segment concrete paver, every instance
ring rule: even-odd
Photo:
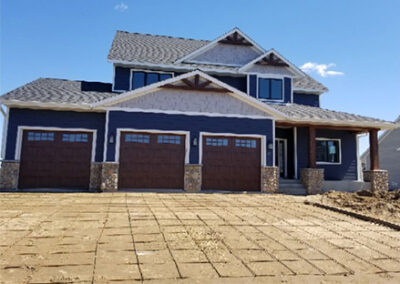
[[[400,283],[400,233],[388,228],[322,209],[303,204],[303,198],[280,195],[250,194],[118,193],[97,194],[84,193],[58,194],[0,193],[0,283],[40,283],[65,282],[88,283],[132,283],[136,281],[153,283],[178,281],[185,283],[216,281],[220,283],[267,282],[342,282],[347,280],[362,283],[369,279],[384,283]]]

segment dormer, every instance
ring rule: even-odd
[[[292,86],[293,78],[300,76],[304,76],[302,72],[295,66],[274,50],[272,49],[249,62],[240,68],[239,71],[247,74],[248,82],[248,88],[247,93],[252,96],[262,101],[281,103],[289,103],[293,102],[293,90]]]

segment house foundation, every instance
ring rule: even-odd
[[[261,168],[261,192],[274,193],[278,191],[279,185],[279,180],[278,167],[272,166],[265,166]]]
[[[194,164],[186,164],[185,166],[184,179],[184,190],[188,192],[197,192],[201,190],[202,182],[202,165]]]
[[[389,187],[389,178],[388,171],[386,170],[370,170],[368,171],[364,171],[364,181],[369,182],[370,182],[370,190],[374,192],[379,191],[388,191]]]
[[[17,189],[18,185],[20,162],[18,161],[2,161],[1,165],[0,174],[0,190],[3,189]]]
[[[104,191],[117,191],[118,189],[118,179],[119,167],[119,163],[115,162],[106,162],[102,164],[101,171],[101,184],[100,189]]]
[[[305,168],[301,169],[300,177],[301,181],[305,188],[306,189],[306,193],[310,195],[313,194],[318,194],[323,192],[324,176],[324,169],[314,168]]]

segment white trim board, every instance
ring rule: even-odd
[[[340,138],[332,138],[320,137],[316,137],[315,141],[338,141],[339,149],[339,162],[326,162],[316,161],[316,164],[319,165],[341,165],[342,163],[342,143]]]
[[[190,163],[190,131],[172,130],[147,129],[127,128],[117,128],[116,131],[117,132],[115,142],[115,154],[114,158],[115,162],[119,162],[120,152],[120,145],[121,133],[124,132],[142,132],[154,134],[172,134],[185,135],[185,163],[188,164]]]
[[[266,166],[267,164],[267,136],[265,135],[251,134],[242,134],[228,133],[206,132],[201,131],[199,134],[199,162],[200,166],[203,162],[202,160],[203,156],[203,136],[216,136],[237,137],[241,137],[256,138],[260,139],[261,146],[261,150],[260,165],[262,166]]]
[[[4,116],[3,117],[3,126],[2,135],[1,154],[1,159],[4,160],[5,160],[6,153],[7,139],[8,133],[9,115],[9,109],[6,105],[6,112],[5,110],[6,115]],[[2,108],[1,105],[0,107]]]
[[[21,155],[23,135],[23,131],[28,130],[36,130],[60,132],[91,132],[92,134],[92,145],[91,158],[91,162],[95,162],[96,149],[97,137],[97,129],[77,128],[67,128],[55,127],[33,126],[18,126],[17,131],[17,138],[15,152],[15,160],[20,160]]]
[[[115,107],[106,107],[108,108],[104,108],[108,111],[117,111],[130,112],[153,113],[169,114],[176,115],[198,116],[217,117],[236,118],[259,119],[270,120],[274,120],[274,118],[254,115],[229,114],[212,113],[206,112],[190,112],[180,111],[170,110],[148,109],[133,108]]]

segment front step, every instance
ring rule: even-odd
[[[278,193],[286,194],[291,195],[306,195],[306,191],[302,184],[299,180],[280,179],[279,182],[279,186]]]

